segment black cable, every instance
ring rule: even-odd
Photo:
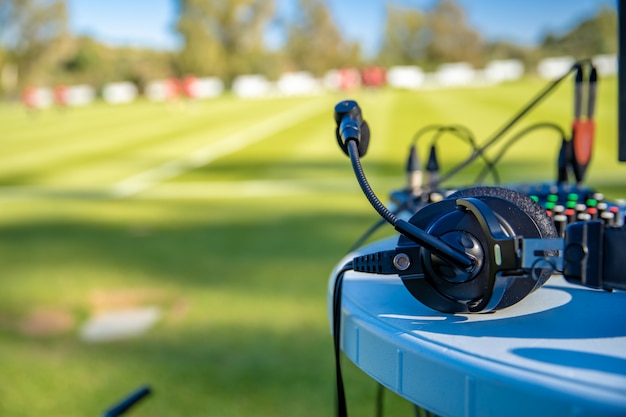
[[[501,180],[500,174],[498,172],[494,163],[493,162],[486,166],[486,167],[491,174],[492,174],[494,183],[496,184],[500,184]]]
[[[417,405],[414,405],[415,416],[418,417],[437,417],[435,414],[425,409],[424,409]]]
[[[450,128],[445,130],[453,134],[462,139],[466,139],[469,143],[472,148],[472,152],[478,152],[479,148],[478,148],[472,135],[469,129],[465,128],[466,132],[470,136],[463,136],[460,131],[456,129],[456,125],[452,125]],[[484,161],[486,167],[493,174],[495,183],[499,183],[500,179],[499,175],[495,169],[495,165],[494,161],[489,160],[483,151],[479,153],[480,158]],[[441,133],[432,139],[431,143],[434,145],[441,136]],[[427,184],[428,189],[432,189],[435,187],[431,184]]]
[[[378,383],[377,385],[376,406],[376,412],[375,416],[378,417],[382,417],[383,415],[384,403],[384,398],[385,388],[382,384]]]
[[[333,339],[335,363],[336,383],[336,413],[337,417],[347,417],[347,408],[340,360],[341,356],[340,344],[341,340],[341,308],[342,288],[343,280],[345,272],[352,270],[352,262],[349,262],[340,269],[335,278],[333,293]]]
[[[436,186],[445,181],[451,178],[464,168],[481,156],[485,151],[495,143],[524,116],[550,93],[567,77],[582,64],[589,62],[589,60],[584,60],[576,63],[563,75],[557,79],[551,82],[536,96],[513,117],[491,136],[484,145],[480,147],[465,161],[458,165],[437,181],[438,182],[432,186]]]
[[[425,134],[430,130],[454,132],[460,137],[467,140],[474,149],[476,149],[476,144],[475,139],[470,129],[463,125],[455,124],[450,125],[432,124],[424,127],[414,134],[412,141],[412,144],[415,145],[421,136]]]
[[[566,137],[566,134],[562,127],[553,122],[540,122],[527,127],[509,139],[504,146],[492,161],[494,167],[514,143],[534,130],[547,128],[556,130],[560,135],[561,140]],[[486,166],[479,174],[474,183],[479,184],[484,180],[489,171],[490,167]]]
[[[466,141],[470,146],[472,151],[470,158],[474,155],[476,155],[482,159],[494,177],[494,182],[499,183],[500,181],[500,177],[493,162],[488,159],[484,152],[480,152],[475,140],[474,136],[470,129],[463,125],[454,124],[452,125],[431,124],[421,129],[413,136],[412,143],[415,146],[419,138],[431,130],[436,130],[431,141],[431,146],[434,146],[443,133],[450,133],[458,138]],[[428,183],[425,187],[429,190],[435,189],[440,181]]]

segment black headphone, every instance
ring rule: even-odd
[[[350,158],[358,181],[364,193],[377,212],[401,234],[394,249],[358,256],[353,259],[352,268],[360,272],[399,275],[408,291],[418,300],[429,307],[447,313],[466,313],[495,311],[513,305],[543,285],[555,270],[561,272],[568,281],[590,287],[609,290],[626,288],[626,257],[614,253],[626,247],[626,229],[606,226],[600,221],[588,221],[570,224],[566,230],[564,239],[558,236],[554,223],[541,206],[527,196],[511,189],[492,187],[475,187],[458,191],[439,202],[429,204],[415,213],[409,221],[400,219],[385,207],[373,192],[362,170],[359,158],[366,154],[370,133],[369,127],[362,117],[360,108],[355,101],[347,100],[335,105],[334,118],[337,124],[336,136],[339,146]]]

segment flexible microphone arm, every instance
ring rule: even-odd
[[[385,207],[372,190],[365,176],[360,162],[358,146],[356,139],[349,138],[346,142],[346,146],[350,157],[355,174],[361,188],[368,200],[377,212],[399,232],[418,244],[429,250],[444,259],[463,269],[471,269],[474,265],[474,260],[465,254],[453,248],[440,239],[431,235],[410,223],[400,219]]]

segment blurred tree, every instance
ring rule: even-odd
[[[184,39],[184,46],[177,63],[180,72],[201,76],[206,75],[216,75],[229,82],[238,74],[253,72],[263,68],[264,54],[264,31],[274,12],[274,0],[228,0],[216,1],[194,0],[178,0],[180,13],[176,28]]]
[[[86,83],[98,88],[109,82],[120,81],[134,81],[139,87],[149,80],[162,79],[172,76],[174,72],[173,63],[173,52],[156,51],[125,47],[117,48],[104,45],[87,36],[81,36],[70,41],[65,59],[60,63],[54,76],[57,81],[69,84]]]
[[[495,41],[497,42],[489,43],[486,47],[486,53],[489,59],[515,59],[524,60],[527,53],[527,48],[509,42],[501,41]]]
[[[428,62],[433,65],[456,62],[468,62],[480,68],[485,62],[485,55],[484,44],[478,32],[472,29],[467,25],[463,9],[453,0],[439,0],[434,9],[428,13],[427,20],[428,32],[426,53]]]
[[[288,23],[286,31],[287,41],[285,47],[285,53],[292,69],[309,71],[315,75],[322,75],[330,69],[338,69],[344,67],[357,67],[361,62],[359,44],[345,41],[334,21],[325,3],[321,0],[299,0],[298,14]]]
[[[535,68],[541,59],[540,49],[533,47],[525,47],[513,43],[502,41],[498,41],[487,44],[485,48],[486,58],[488,61],[497,60],[507,60],[512,59],[521,61],[526,69]]]
[[[101,51],[101,47],[96,41],[91,38],[86,36],[83,36],[76,39],[76,51],[70,55],[68,59],[63,62],[63,68],[70,73],[83,73],[98,67],[101,67],[103,59]]]
[[[0,44],[0,96],[8,89],[12,89],[12,80],[8,80],[7,71],[11,71],[8,69],[8,65],[7,59],[6,52]]]
[[[553,55],[565,55],[572,56],[578,59],[587,58],[600,54],[612,54],[617,53],[618,47],[618,33],[617,10],[607,7],[603,7],[597,14],[589,19],[583,21],[569,32],[561,36],[550,34],[545,37],[541,45],[544,56]]]
[[[18,72],[18,85],[24,85],[45,77],[53,64],[57,62],[63,51],[64,40],[67,36],[67,18],[65,0],[0,0],[0,44],[6,51],[5,63],[15,65]]]
[[[131,81],[141,88],[143,88],[147,82],[170,77],[174,75],[173,66],[174,57],[175,53],[169,52],[148,50],[132,48],[121,48],[113,51],[114,55],[112,70],[118,80],[124,80]]]
[[[423,64],[426,57],[427,37],[426,19],[423,13],[413,8],[407,8],[389,4],[386,9],[387,18],[385,27],[383,44],[378,57],[378,61],[384,65],[408,65]]]

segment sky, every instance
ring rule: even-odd
[[[175,31],[176,9],[176,0],[67,0],[71,31],[76,34],[88,34],[110,45],[140,46],[157,49],[177,49],[181,42]],[[485,39],[511,41],[524,45],[538,44],[546,33],[562,33],[575,26],[577,22],[593,15],[601,6],[606,5],[616,8],[617,0],[456,0],[464,8],[469,25],[481,33]],[[385,22],[385,5],[388,0],[326,0],[335,20],[347,39],[360,42],[366,55],[374,55],[380,46]],[[435,4],[436,0],[393,0],[394,4],[427,10]],[[297,6],[297,0],[277,0],[277,16],[289,16]],[[276,32],[269,31],[267,42],[270,46],[277,47],[284,41]]]

